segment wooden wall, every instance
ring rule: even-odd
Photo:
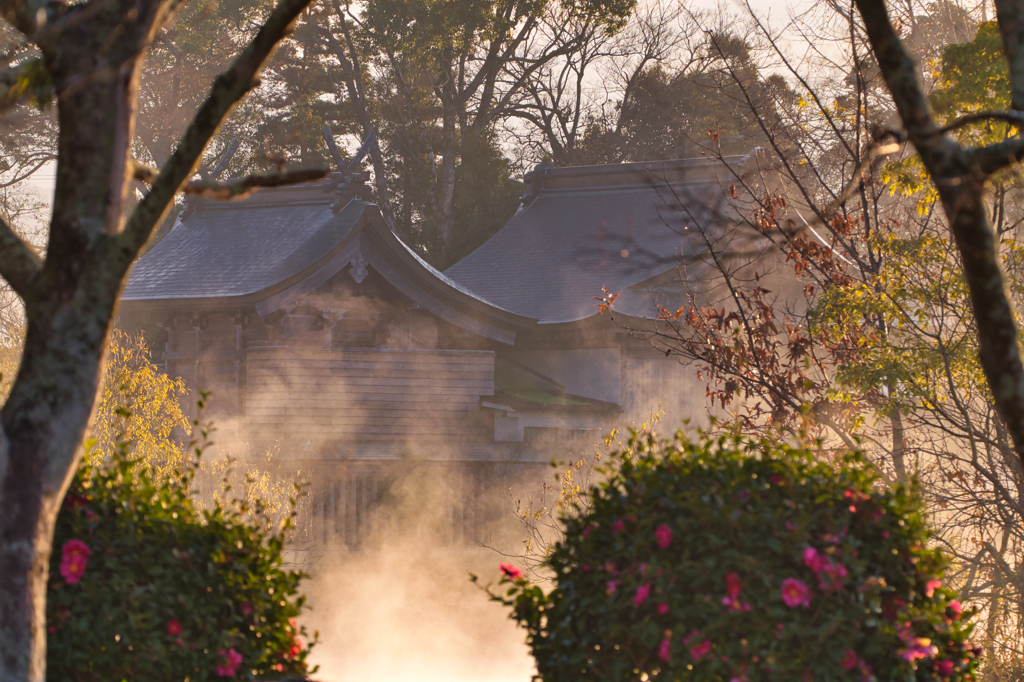
[[[480,396],[494,395],[494,353],[490,351],[442,350],[344,350],[257,349],[246,351],[244,411],[250,437],[259,442],[276,439],[293,442],[443,440],[492,439],[491,426],[479,405]]]
[[[373,548],[392,542],[423,541],[442,546],[474,546],[491,542],[496,524],[506,520],[501,505],[502,499],[493,488],[493,478],[485,466],[445,464],[441,467],[424,466],[404,472],[417,477],[421,485],[412,496],[394,489],[395,484],[406,480],[385,463],[375,466],[344,467],[342,471],[317,470],[298,501],[294,526],[288,540],[291,547],[315,547],[328,550],[351,550]]]

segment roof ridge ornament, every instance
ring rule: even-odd
[[[546,171],[555,167],[553,163],[549,161],[545,161],[535,165],[534,169],[524,174],[524,192],[520,199],[520,211],[532,204],[543,190],[543,177]]]
[[[369,198],[369,189],[365,184],[370,178],[370,172],[354,173],[355,169],[359,166],[377,139],[376,133],[372,128],[352,159],[346,163],[337,145],[329,126],[325,125],[322,131],[323,138],[340,172],[340,177],[334,182],[324,187],[324,193],[336,192],[339,196],[337,201],[331,206],[336,214],[355,197]]]

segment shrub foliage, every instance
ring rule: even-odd
[[[124,445],[104,463],[84,463],[77,473],[58,516],[51,566],[47,608],[48,638],[48,678],[58,680],[211,680],[305,675],[309,648],[299,639],[306,634],[294,621],[304,602],[296,591],[302,574],[282,569],[282,537],[246,522],[237,506],[216,506],[199,512],[188,493],[194,470],[166,478],[131,460]]]
[[[688,440],[680,433],[672,443],[646,436],[630,444],[636,458],[619,457],[618,470],[590,494],[590,509],[564,516],[565,534],[546,562],[553,575],[553,588],[546,592],[513,567],[503,565],[505,592],[495,598],[514,608],[511,616],[526,628],[540,676],[547,681],[650,679],[741,682],[759,680],[884,681],[972,680],[981,650],[969,642],[972,612],[963,610],[953,590],[941,582],[948,562],[930,543],[920,498],[905,486],[886,487],[860,454],[841,455],[826,463],[811,450],[740,436]]]

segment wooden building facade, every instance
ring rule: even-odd
[[[676,268],[698,249],[683,227],[698,214],[709,216],[708,197],[724,197],[721,165],[701,159],[670,162],[539,170],[529,175],[521,209],[495,237],[444,273],[432,268],[389,230],[376,207],[357,196],[350,179],[337,174],[310,186],[263,189],[241,202],[192,201],[173,230],[136,263],[122,298],[121,313],[162,336],[162,362],[167,374],[183,377],[191,388],[210,392],[208,414],[218,425],[218,439],[254,456],[272,449],[281,461],[300,465],[313,477],[313,493],[304,498],[307,541],[322,547],[353,548],[410,530],[411,519],[384,504],[402,468],[414,467],[446,491],[440,534],[453,544],[486,542],[490,519],[500,513],[493,488],[496,472],[542,471],[551,458],[585,450],[609,428],[643,420],[660,408],[667,423],[699,413],[704,392],[689,370],[626,332],[595,306],[603,288],[618,293],[616,312],[635,321],[657,316],[656,306],[677,304],[683,296]]]

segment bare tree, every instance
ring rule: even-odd
[[[193,174],[205,146],[234,105],[257,83],[258,70],[310,0],[282,0],[228,70],[218,76],[174,152],[159,171],[142,168],[131,156],[141,60],[161,29],[171,20],[180,4],[177,0],[94,0],[87,2],[1,0],[0,13],[38,49],[38,61],[4,77],[24,84],[18,91],[55,101],[59,128],[56,186],[45,257],[4,223],[0,223],[0,274],[24,301],[27,332],[20,370],[0,414],[0,680],[41,682],[45,677],[45,602],[54,523],[61,501],[79,460],[81,439],[94,407],[111,319],[129,268],[174,197]],[[123,212],[129,182],[135,177],[149,181],[150,189],[126,220]],[[237,184],[220,188],[222,193],[235,194],[242,188]],[[212,189],[207,182],[196,190],[208,194]]]

